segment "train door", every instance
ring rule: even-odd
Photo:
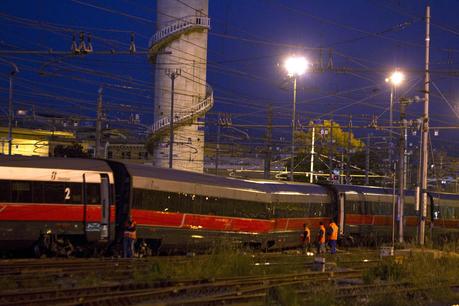
[[[340,192],[339,194],[338,192],[338,214],[339,230],[339,234],[340,236],[344,235],[345,215],[345,193]]]
[[[87,241],[106,241],[109,239],[110,227],[110,184],[108,175],[96,173],[83,173],[84,215],[84,227]]]
[[[109,239],[110,213],[110,185],[109,178],[107,174],[101,174],[100,194],[101,196],[101,210],[102,214],[101,219],[101,226],[100,239],[105,241]]]

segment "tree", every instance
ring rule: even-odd
[[[89,154],[83,150],[83,147],[78,143],[73,143],[70,145],[57,145],[54,149],[54,156],[57,157],[72,157],[89,158]]]
[[[295,160],[295,171],[306,172],[310,172],[310,163],[312,139],[312,127],[315,126],[315,153],[314,172],[325,173],[329,173],[329,163],[330,141],[333,139],[332,152],[334,168],[346,168],[347,156],[349,153],[351,157],[351,174],[356,173],[363,174],[365,167],[365,143],[359,139],[351,132],[345,131],[338,123],[325,120],[320,124],[316,124],[310,122],[308,131],[295,131],[295,145],[296,149]],[[374,163],[380,163],[375,161],[376,156],[370,155]],[[286,167],[291,165],[289,160]]]

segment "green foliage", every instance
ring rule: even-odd
[[[278,287],[274,287],[269,290],[267,298],[268,300],[268,304],[270,304],[277,303],[275,304],[294,306],[301,305],[300,301],[298,300],[298,296],[295,291],[294,288],[287,286],[280,286]]]
[[[90,287],[99,285],[102,281],[102,280],[99,275],[95,272],[94,273],[90,273],[86,274],[83,278],[79,279],[78,282],[79,286],[86,287]]]
[[[437,301],[449,301],[454,298],[454,294],[448,286],[459,283],[459,256],[442,256],[438,253],[430,253],[424,252],[412,254],[406,257],[400,264],[390,259],[384,260],[377,266],[369,269],[364,273],[363,278],[366,283],[373,283],[383,281],[388,281],[405,282],[416,288],[421,289],[417,293],[409,295],[405,294],[401,294],[396,299],[398,305],[420,305],[424,303],[426,299]],[[390,300],[379,299],[373,296],[371,305],[391,305]]]
[[[57,145],[54,149],[54,155],[55,157],[82,158],[89,158],[89,154],[83,150],[83,147],[78,143],[73,143],[70,145]]]
[[[305,303],[306,305],[323,306],[329,306],[338,305],[335,295],[335,288],[329,284],[323,285],[323,286],[315,288],[315,289],[311,294],[312,298]]]
[[[406,276],[406,272],[404,266],[398,263],[391,259],[387,259],[389,260],[384,260],[376,266],[368,269],[363,275],[363,279],[365,283],[373,283],[376,281],[400,281]]]
[[[212,253],[206,256],[198,256],[189,262],[180,263],[174,258],[159,258],[153,259],[134,272],[133,276],[134,280],[144,282],[168,279],[199,279],[210,279],[218,277],[239,276],[252,275],[254,267],[253,258],[248,254],[246,254],[240,250],[233,248],[222,248],[216,247]]]
[[[16,289],[18,288],[18,284],[7,277],[3,277],[1,278],[0,279],[0,291],[7,290],[11,290]]]

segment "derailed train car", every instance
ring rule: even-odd
[[[313,184],[242,180],[112,161],[79,159],[20,157],[1,157],[0,162],[0,250],[33,249],[36,254],[63,255],[79,254],[84,255],[112,253],[119,249],[127,217],[131,214],[138,224],[138,250],[146,255],[159,252],[173,252],[208,248],[221,241],[266,250],[297,247],[301,245],[300,236],[304,224],[309,224],[312,229],[316,229],[321,221],[327,224],[332,217],[339,223],[341,237],[352,243],[389,241],[391,237],[393,208],[396,198],[390,189],[363,186],[337,185],[324,186]],[[433,236],[445,239],[455,239],[459,223],[459,196],[432,192],[429,196],[428,224]],[[416,236],[417,212],[414,206],[414,193],[407,192],[405,203],[406,238],[410,239]]]
[[[331,198],[328,189],[318,185],[290,184],[284,183],[247,181],[165,169],[156,169],[139,165],[125,165],[131,180],[130,212],[138,225],[138,235],[145,244],[154,249],[160,246],[162,250],[205,248],[222,240],[257,248],[269,249],[295,247],[299,245],[299,232],[305,222],[315,226],[321,221],[329,221],[332,207]]]

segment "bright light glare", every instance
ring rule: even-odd
[[[405,75],[402,72],[398,71],[394,71],[389,78],[386,78],[386,82],[390,82],[392,85],[397,86],[401,84],[405,79]]]
[[[284,64],[285,69],[287,70],[288,76],[299,76],[305,73],[308,69],[309,64],[307,60],[303,57],[298,57],[295,56],[287,58]]]

